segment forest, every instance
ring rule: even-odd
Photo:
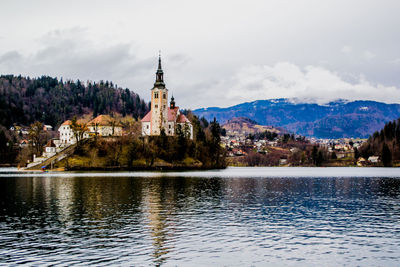
[[[85,83],[79,80],[74,81],[70,80],[64,81],[61,79],[44,76],[36,78],[25,77],[10,75],[2,75],[0,78],[0,125],[8,128],[14,124],[22,125],[26,126],[36,121],[56,127],[66,120],[70,119],[74,116],[80,116],[92,112],[94,117],[100,114],[110,114],[114,112],[123,115],[131,115],[134,119],[141,118],[149,111],[149,104],[139,97],[139,95],[131,91],[127,88],[123,89],[108,81],[93,82],[89,81]]]
[[[359,152],[362,157],[367,158],[370,156],[377,155],[381,157],[382,164],[385,166],[391,166],[400,162],[400,117],[399,119],[386,123],[382,130],[376,131],[373,135],[369,137],[368,142],[361,147]]]

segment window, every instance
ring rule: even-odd
[[[149,125],[147,125],[146,128],[149,129]]]
[[[163,93],[163,99],[166,99],[166,93]]]
[[[169,129],[171,129],[171,125],[169,123]]]
[[[158,108],[158,104],[155,104],[155,108]]]
[[[158,98],[158,92],[155,92],[154,94],[154,98]]]
[[[163,105],[163,109],[167,108],[166,107],[166,105]]]

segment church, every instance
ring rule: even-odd
[[[178,128],[182,129],[192,140],[193,138],[193,127],[191,123],[184,114],[180,113],[179,107],[176,106],[173,95],[171,98],[170,104],[168,106],[168,90],[165,85],[163,78],[163,72],[161,64],[161,58],[159,55],[158,68],[156,74],[156,79],[154,86],[151,90],[151,110],[145,115],[141,121],[142,127],[142,136],[156,135],[160,135],[162,128],[167,136],[174,136]]]

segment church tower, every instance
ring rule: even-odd
[[[151,90],[151,122],[150,126],[151,128],[150,135],[158,135],[161,133],[161,129],[166,129],[168,121],[168,89],[166,89],[165,84],[163,78],[163,72],[161,64],[161,56],[159,56],[158,68],[156,74],[156,80],[154,86]]]

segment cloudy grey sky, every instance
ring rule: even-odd
[[[379,0],[282,0],[265,1],[248,0],[244,1],[224,0],[180,1],[156,0],[138,1],[130,0],[62,1],[46,0],[28,1],[3,0],[0,7],[0,74],[19,74],[33,76],[48,75],[72,79],[91,80],[110,80],[122,87],[128,87],[149,101],[150,89],[154,82],[158,51],[161,50],[166,83],[180,107],[189,108],[216,106],[228,106],[247,101],[284,97],[304,99],[321,103],[338,98],[351,99],[368,99],[400,104],[400,1]]]

